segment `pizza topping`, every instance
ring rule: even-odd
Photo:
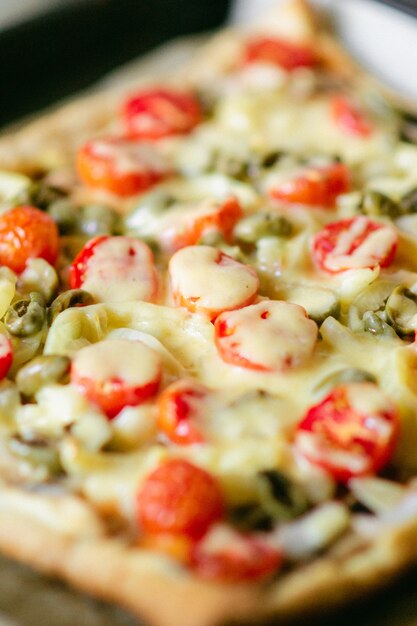
[[[153,301],[156,297],[158,289],[158,278],[150,248],[143,242],[135,238],[123,236],[110,237],[102,236],[89,241],[74,260],[70,270],[70,285],[73,290],[82,287],[99,301],[110,301],[115,302],[135,300]]]
[[[398,286],[391,293],[386,303],[385,309],[387,320],[397,333],[401,336],[406,336],[414,335],[417,329],[417,295],[405,286]]]
[[[122,113],[127,134],[130,138],[154,140],[169,136],[188,133],[202,120],[202,112],[198,100],[190,93],[159,88],[140,92],[132,96],[125,102]]]
[[[43,258],[52,265],[56,263],[59,251],[59,241],[58,230],[53,220],[46,214],[34,207],[27,205],[22,205],[0,215],[0,264],[8,267],[16,273],[21,273],[25,268],[29,259],[34,258]]]
[[[45,302],[43,298],[39,293],[33,292],[26,298],[20,299],[14,302],[8,309],[4,317],[4,324],[9,332],[16,337],[29,337],[40,331],[45,323],[46,315]]]
[[[362,138],[367,138],[373,133],[373,126],[363,113],[347,98],[341,95],[336,95],[331,100],[330,106],[332,118],[337,126],[345,133],[352,136]]]
[[[283,370],[300,366],[312,355],[317,338],[318,332],[317,324],[308,318],[304,309],[298,305],[281,301],[264,301],[236,311],[226,312],[220,315],[215,321],[215,339],[217,348],[221,357],[226,363],[255,370],[268,372]]]
[[[146,533],[152,534],[169,533],[175,535],[183,535],[192,539],[200,539],[209,529],[212,525],[222,519],[224,512],[224,502],[222,492],[215,478],[207,472],[185,460],[179,459],[172,459],[162,464],[147,477],[137,496],[138,518],[141,529]]]
[[[16,383],[20,392],[27,398],[31,398],[44,386],[48,384],[58,383],[66,379],[70,369],[71,362],[68,357],[61,355],[52,355],[41,355],[36,357],[21,367],[16,376]]]
[[[209,392],[204,386],[194,381],[188,380],[180,380],[173,383],[163,391],[158,400],[158,413],[157,422],[159,430],[172,442],[176,444],[185,445],[204,442],[204,438],[199,428],[196,424],[196,417],[204,409],[205,399]]]
[[[197,543],[191,553],[191,567],[201,577],[210,580],[230,583],[235,582],[252,581],[264,579],[277,572],[282,562],[282,552],[277,548],[272,546],[260,535],[239,533],[223,525],[215,525],[201,541]]]
[[[13,359],[13,350],[12,345],[10,341],[5,334],[0,334],[0,380],[3,380],[7,374],[11,366]]]
[[[257,212],[240,220],[234,230],[234,236],[238,241],[251,244],[255,243],[260,239],[266,237],[288,237],[293,234],[293,226],[288,219],[275,213]]]
[[[333,163],[335,164],[321,167],[311,167],[307,169],[298,176],[292,179],[276,184],[271,183],[268,189],[269,195],[274,199],[284,203],[293,204],[302,204],[311,206],[326,207],[334,208],[338,196],[348,191],[350,187],[350,176],[348,168],[343,163]]]
[[[390,266],[394,258],[397,246],[398,236],[394,227],[361,216],[359,217],[346,219],[328,224],[323,230],[316,234],[313,240],[313,255],[314,259],[321,269],[330,273],[336,273],[351,269],[382,267]]]
[[[88,291],[81,289],[71,289],[63,292],[53,300],[48,310],[48,319],[51,324],[57,316],[57,315],[68,308],[86,306],[94,304],[95,301],[92,295]]]
[[[159,181],[167,177],[170,172],[170,168],[164,157],[150,145],[114,137],[91,140],[84,145],[80,150],[77,157],[77,168],[80,178],[87,186],[103,190],[121,197],[127,197],[141,193]]]
[[[258,37],[251,40],[247,43],[244,55],[244,62],[247,63],[261,62],[276,65],[288,71],[292,71],[299,68],[306,67],[312,67],[316,65],[317,59],[313,49],[308,44],[298,43],[276,37]]]
[[[169,264],[169,270],[174,298],[177,304],[184,306],[190,310],[207,314],[213,319],[223,311],[231,310],[243,307],[253,302],[257,295],[259,282],[256,272],[252,267],[241,263],[213,247],[205,246],[190,246],[175,253],[172,257]]]
[[[104,413],[110,418],[114,417],[126,406],[136,406],[144,402],[156,394],[159,388],[161,377],[161,360],[158,354],[140,341],[132,341],[121,339],[108,339],[83,348],[76,353],[72,361],[71,374],[71,381],[90,401],[99,406]]]
[[[318,404],[311,407],[298,426],[295,441],[295,448],[312,463],[325,469],[338,481],[344,483],[352,477],[375,473],[384,467],[391,458],[397,438],[399,423],[396,409],[379,389],[371,383],[350,383],[352,384],[338,386]]]

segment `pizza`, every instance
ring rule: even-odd
[[[185,69],[157,81],[151,77],[79,100],[0,140],[0,550],[88,593],[116,602],[154,626],[209,626],[233,622],[255,622],[313,611],[350,599],[378,586],[417,559],[417,148],[410,130],[410,116],[345,54],[307,4],[294,0],[247,30],[221,32]]]

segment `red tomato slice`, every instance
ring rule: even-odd
[[[248,42],[244,54],[244,63],[263,62],[270,63],[279,66],[288,71],[291,71],[303,67],[314,67],[317,63],[317,59],[313,49],[307,44],[297,43],[276,37],[257,37]]]
[[[142,91],[132,96],[125,102],[122,112],[124,124],[129,137],[154,140],[173,135],[188,133],[198,124],[202,121],[202,112],[198,101],[193,94],[166,89],[155,89],[146,91]]]
[[[0,380],[5,378],[12,364],[13,358],[13,350],[12,345],[10,341],[4,334],[0,334]]]
[[[259,285],[259,280],[255,270],[251,267],[237,261],[215,248],[208,246],[190,246],[180,250],[171,257],[169,268],[173,294],[175,302],[193,312],[200,312],[209,315],[212,320],[223,311],[240,308],[252,303],[257,296]]]
[[[22,205],[0,215],[0,264],[8,267],[19,274],[25,269],[27,262],[30,258],[42,258],[52,265],[56,263],[59,252],[59,238],[58,229],[52,218],[47,214],[32,206]]]
[[[221,357],[226,363],[259,371],[276,371],[298,366],[311,356],[317,339],[318,329],[316,323],[308,318],[304,309],[300,305],[279,301],[263,301],[257,304],[251,305],[236,311],[224,312],[215,320],[215,338],[216,346]]]
[[[131,341],[123,339],[107,339],[80,349],[73,358],[71,369],[71,383],[75,385],[82,394],[99,407],[112,420],[125,406],[137,406],[155,395],[159,389],[162,373],[161,360],[158,354],[140,341]]]
[[[98,301],[110,301],[114,302],[132,300],[154,301],[158,291],[158,276],[154,264],[152,252],[147,244],[135,238],[124,236],[100,236],[89,241],[76,257],[70,269],[70,287],[74,289],[83,288],[90,292]]]
[[[153,534],[168,533],[176,535],[183,535],[192,539],[199,539],[205,534],[212,524],[219,521],[224,515],[224,502],[222,492],[216,479],[206,471],[182,459],[172,459],[162,464],[147,477],[138,494],[137,500],[139,525],[145,533]]]
[[[337,387],[320,403],[310,408],[298,427],[295,439],[295,448],[312,463],[326,470],[338,481],[343,483],[354,477],[375,473],[384,467],[391,458],[397,438],[399,427],[399,420],[396,409],[376,386],[369,383],[359,383]]]
[[[121,197],[128,197],[142,192],[169,175],[170,169],[165,159],[151,145],[127,140],[120,138],[111,137],[100,139],[90,140],[79,151],[77,157],[77,167],[78,173],[83,183],[90,187],[100,189]]]
[[[196,573],[203,578],[210,580],[224,582],[238,582],[260,580],[272,575],[280,568],[283,558],[281,552],[267,543],[261,536],[242,534],[225,527],[218,525],[213,527],[205,537],[195,545],[191,552],[191,566]]]
[[[158,398],[158,409],[157,424],[160,431],[172,442],[179,445],[185,445],[204,442],[204,438],[195,422],[195,417],[204,410],[205,399],[209,392],[203,385],[191,380],[178,380],[166,388]]]
[[[194,207],[179,208],[178,212],[175,208],[167,212],[162,218],[160,224],[160,231],[157,236],[158,240],[164,249],[171,252],[178,250],[184,247],[197,244],[207,232],[215,231],[221,234],[226,241],[230,241],[234,227],[243,216],[243,211],[237,199],[232,196],[223,201],[207,200]]]
[[[268,191],[269,195],[273,198],[282,202],[293,204],[303,204],[313,206],[334,207],[337,198],[340,194],[345,193],[350,190],[350,177],[348,168],[344,164],[336,163],[325,167],[318,167],[307,169],[302,175],[272,187]]]
[[[321,231],[315,235],[312,246],[313,258],[320,268],[329,273],[336,273],[351,269],[382,267],[387,267],[393,262],[397,248],[398,234],[393,226],[377,222],[363,216],[359,216],[330,223]]]
[[[351,103],[348,99],[341,95],[335,95],[330,102],[330,109],[332,118],[336,125],[344,132],[349,135],[365,138],[369,137],[373,131],[373,126],[366,118],[364,114]]]

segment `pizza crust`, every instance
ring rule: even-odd
[[[17,489],[6,487],[0,490],[0,548],[6,555],[30,565],[44,573],[62,578],[82,591],[120,604],[153,626],[206,626],[247,621],[258,624],[266,618],[295,616],[338,604],[387,583],[393,576],[417,560],[417,519],[386,530],[372,543],[361,541],[345,554],[331,553],[286,575],[265,587],[211,584],[198,579],[161,555],[134,548],[100,532],[87,536],[82,533],[69,533],[46,523],[31,512],[28,505],[24,510],[10,503],[9,495],[15,491],[21,499],[24,495]],[[132,85],[122,86],[80,99],[42,117],[21,130],[0,140],[0,167],[22,171],[64,166],[80,143],[108,126],[123,94],[129,91]],[[292,24],[294,38],[315,39],[325,63],[343,77],[353,81],[372,81],[327,33],[321,31],[320,24],[311,9],[303,0],[295,0],[286,7],[286,17],[275,24]],[[227,29],[205,46],[195,60],[175,76],[175,84],[194,85],[206,81],[214,80],[232,65],[239,47],[240,34]],[[44,502],[45,496],[30,494],[28,502]],[[140,84],[150,81],[145,76]],[[5,496],[8,504],[2,506]]]

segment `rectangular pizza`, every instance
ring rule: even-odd
[[[228,29],[213,38],[187,66],[164,77],[144,76],[65,106],[0,139],[0,551],[88,593],[123,606],[151,626],[214,626],[229,623],[256,623],[319,611],[371,591],[417,560],[417,148],[413,114],[352,61],[306,1],[290,0],[245,29]]]

